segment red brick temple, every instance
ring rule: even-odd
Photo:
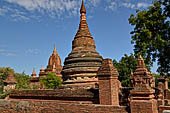
[[[55,44],[53,52],[49,59],[48,64],[45,70],[44,70],[42,65],[39,73],[39,75],[38,77],[35,71],[35,68],[33,68],[33,73],[32,71],[30,83],[31,87],[35,86],[39,88],[40,89],[44,88],[43,87],[40,83],[40,78],[46,76],[46,75],[48,72],[52,72],[56,74],[58,76],[62,78],[61,72],[62,70],[61,60],[59,55],[58,54],[56,49],[56,45]]]
[[[60,58],[56,50],[56,46],[55,46],[52,54],[49,59],[48,64],[46,69],[41,68],[38,76],[36,75],[34,67],[31,77],[31,86],[39,83],[39,78],[46,76],[46,72],[54,72],[58,76],[62,77],[64,81],[62,85],[56,89],[45,89],[41,88],[37,90],[13,90],[8,96],[5,100],[0,98],[0,112],[5,113],[71,113],[170,113],[170,89],[168,89],[168,80],[163,73],[159,76],[158,81],[158,87],[155,87],[155,79],[152,73],[148,71],[145,65],[144,60],[140,55],[138,59],[137,69],[131,74],[130,81],[131,87],[121,87],[120,81],[118,80],[119,74],[117,70],[113,64],[112,59],[103,59],[102,57],[96,50],[95,42],[88,28],[86,20],[86,11],[84,1],[82,0],[82,3],[80,11],[81,16],[79,28],[77,33],[74,38],[72,42],[72,51],[65,59],[63,69],[62,67]],[[7,80],[8,82],[8,79],[13,76],[9,76]]]
[[[79,28],[72,42],[72,50],[70,54],[65,58],[64,65],[62,72],[64,83],[65,84],[73,86],[86,86],[93,87],[96,82],[97,84],[98,79],[97,78],[97,72],[102,62],[102,57],[96,50],[95,42],[91,34],[86,21],[86,11],[85,6],[83,1],[82,3],[80,13],[81,14]]]

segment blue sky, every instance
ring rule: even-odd
[[[0,67],[9,67],[13,68],[17,72],[23,72],[23,70],[26,74],[30,74],[35,66],[37,74],[42,64],[45,69],[49,58],[53,50],[55,42],[57,47],[57,50],[61,58],[62,62],[64,62],[65,57],[71,52],[72,42],[77,31],[80,19],[79,9],[81,4],[81,0],[0,0]],[[125,53],[129,55],[129,54],[133,52],[133,45],[130,44],[131,38],[130,32],[134,28],[128,23],[128,19],[131,14],[135,14],[136,9],[144,9],[151,5],[152,0],[85,0],[85,2],[87,13],[87,21],[91,32],[95,40],[96,46],[97,51],[105,58],[109,58],[119,60]],[[152,70],[154,73],[157,67],[155,64]]]

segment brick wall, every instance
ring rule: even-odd
[[[159,113],[163,113],[164,110],[170,110],[170,106],[159,106],[159,111],[158,109]]]
[[[117,106],[119,105],[118,90],[118,81],[115,79],[108,77],[99,77],[99,90],[100,96],[99,94],[100,100],[100,104],[109,105],[117,105]]]
[[[157,108],[157,104],[156,100],[131,100],[130,104],[131,112],[132,113],[158,113]]]
[[[82,103],[97,104],[99,103],[98,90],[99,89],[57,89],[55,90],[16,90],[12,92],[9,96],[9,100],[15,100],[38,101],[44,101],[42,100],[59,102],[70,103]]]
[[[1,113],[48,113],[46,112],[51,113],[128,113],[127,108],[128,107],[120,106],[122,107],[118,106],[105,105],[89,104],[76,104],[70,103],[72,104],[66,103],[46,102],[40,102],[32,103],[34,102],[29,102],[6,100],[0,100],[0,109]]]
[[[164,93],[165,99],[166,99],[170,100],[170,89],[166,89]]]

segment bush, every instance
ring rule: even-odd
[[[0,94],[0,99],[3,99],[13,91],[10,91],[12,90],[8,91],[2,94]]]
[[[23,89],[31,89],[30,84],[30,77],[23,72],[22,74],[18,74],[18,72],[15,77],[15,78],[17,82],[16,87],[16,89],[22,90]]]
[[[39,88],[38,87],[37,85],[33,85],[33,89],[35,90]]]
[[[54,73],[50,72],[48,72],[46,76],[40,79],[40,83],[44,85],[47,89],[55,89],[59,87],[62,83],[62,79]]]

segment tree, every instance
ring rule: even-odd
[[[137,60],[132,53],[129,57],[126,53],[121,59],[118,63],[114,58],[113,63],[114,65],[117,69],[119,73],[119,79],[122,84],[123,87],[129,87],[130,85],[130,76],[132,71],[133,73],[136,69],[137,65]]]
[[[16,87],[16,89],[22,90],[23,89],[31,89],[30,84],[30,77],[23,72],[22,74],[16,73],[16,74],[15,78],[17,82]]]
[[[129,23],[133,26],[134,26],[134,30],[131,32],[132,36],[132,44],[134,44],[134,50],[135,56],[141,55],[146,59],[147,63],[147,64],[151,65],[157,58],[158,62],[158,72],[163,72],[167,74],[168,76],[170,73],[170,1],[168,0],[157,0],[159,1],[154,1],[152,7],[151,5],[148,9],[140,11],[138,10],[135,12],[138,14],[134,15],[132,14],[129,19]]]
[[[155,78],[155,87],[158,87],[158,80],[159,74],[153,73],[153,75]]]
[[[9,67],[0,67],[0,79],[5,80],[9,73],[10,74],[14,74],[14,70]]]
[[[55,89],[59,87],[62,83],[62,82],[61,78],[54,73],[50,72],[48,72],[46,76],[41,78],[40,81],[40,83],[44,85],[47,89]]]

